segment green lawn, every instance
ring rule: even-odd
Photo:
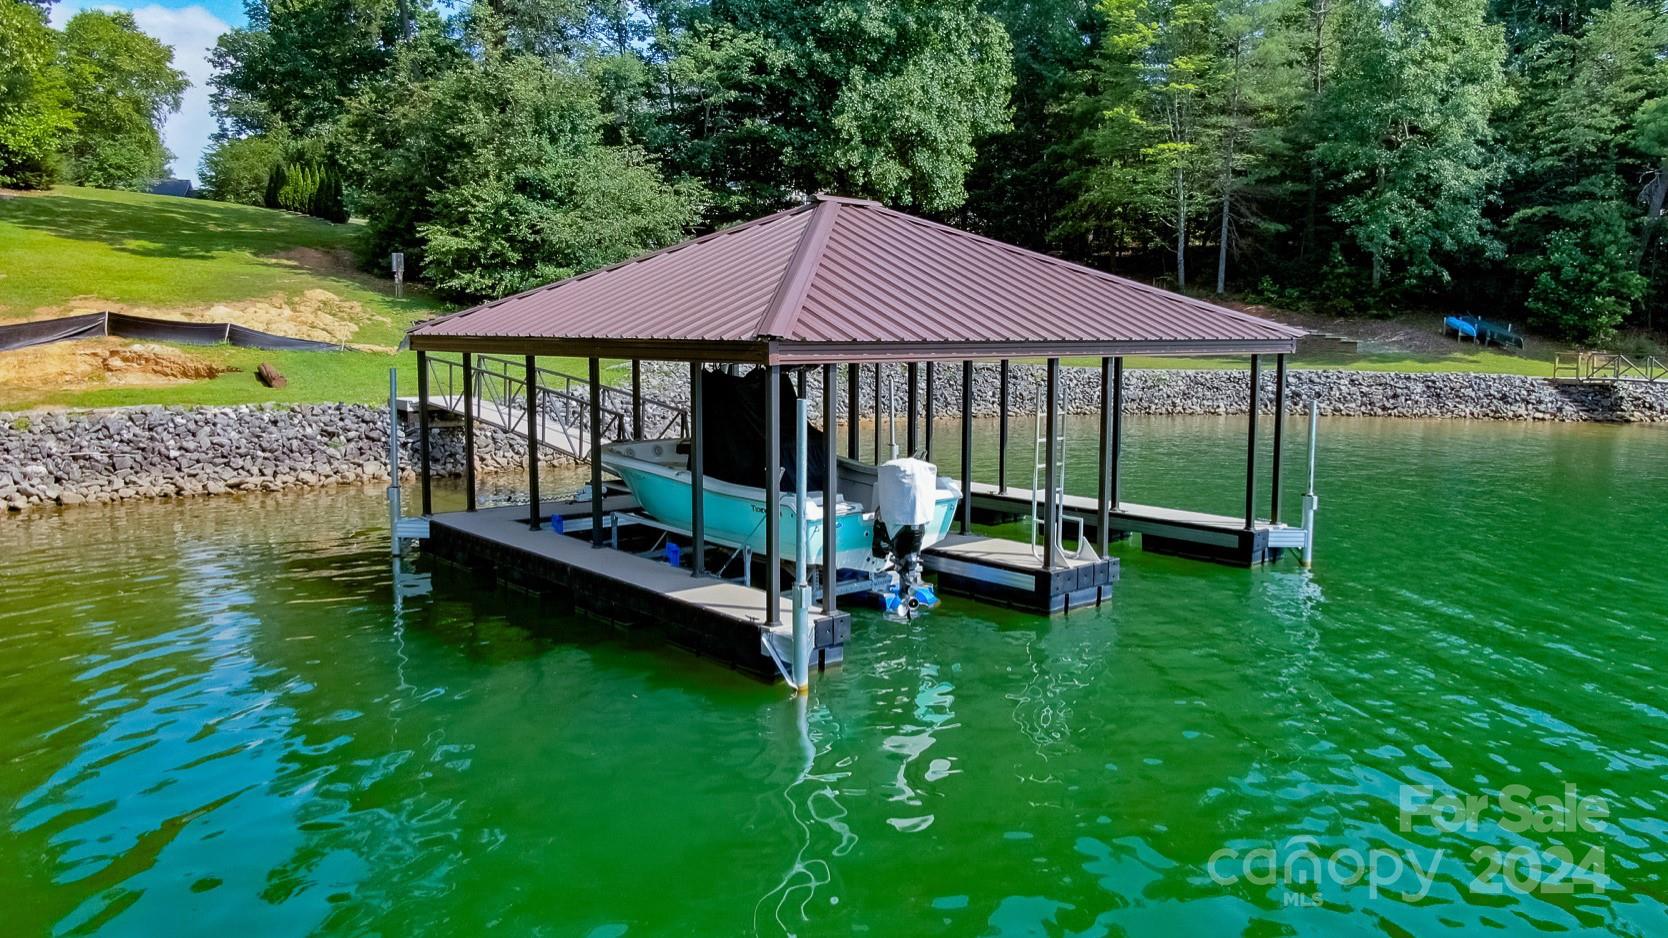
[[[334,401],[381,404],[387,401],[388,368],[398,366],[401,395],[416,396],[415,356],[407,353],[397,355],[354,351],[332,352],[258,350],[222,346],[209,348],[163,343],[237,370],[212,379],[171,385],[121,386],[37,395],[20,407],[0,399],[0,409],[25,409],[30,406],[104,407],[156,404],[165,405],[228,405],[265,402],[306,403]],[[289,379],[286,388],[274,390],[262,386],[255,377],[255,369],[263,362],[270,363]],[[584,376],[588,366],[584,359],[540,358],[541,367]],[[622,375],[617,363],[604,360],[604,379],[620,384]]]
[[[94,297],[120,304],[157,308],[202,306],[321,289],[362,304],[369,315],[388,318],[388,325],[367,321],[353,340],[371,344],[394,344],[409,322],[450,308],[415,289],[402,299],[393,298],[391,281],[349,269],[307,266],[284,254],[300,249],[352,254],[360,228],[267,209],[209,201],[75,187],[59,187],[48,193],[0,199],[0,318],[28,318],[40,310],[57,310],[76,297]]]
[[[391,281],[328,262],[352,254],[360,228],[266,209],[208,201],[74,187],[59,187],[48,193],[0,199],[0,320],[29,318],[65,308],[74,298],[91,298],[159,312],[300,293],[319,288],[361,305],[365,313],[352,342],[393,347],[411,323],[451,308],[417,289],[394,299]],[[44,405],[99,406],[147,403],[220,404],[266,401],[380,400],[386,393],[387,368],[398,361],[408,386],[414,385],[412,357],[350,350],[339,352],[275,352],[233,348],[180,346],[191,354],[242,369],[210,380],[175,385],[111,387],[6,398],[8,408]],[[289,378],[289,387],[276,392],[259,385],[252,372],[261,361],[270,361]],[[297,248],[322,253],[298,259]]]

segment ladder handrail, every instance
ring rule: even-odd
[[[1052,547],[1060,556],[1075,559],[1081,558],[1085,544],[1083,519],[1076,516],[1067,516],[1064,511],[1066,476],[1066,454],[1063,439],[1058,446],[1047,446],[1054,460],[1056,485],[1054,492],[1052,517],[1055,542]],[[1033,474],[1031,489],[1031,518],[1030,545],[1033,558],[1046,563],[1045,548],[1038,545],[1039,528],[1044,528],[1043,518],[1046,496],[1043,489],[1049,456],[1045,454],[1047,395],[1040,387],[1035,396],[1038,404],[1035,416]],[[1064,547],[1064,527],[1067,520],[1075,522],[1078,528],[1077,547],[1069,553]],[[1063,401],[1055,400],[1055,425],[1064,436]]]

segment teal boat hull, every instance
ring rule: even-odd
[[[692,530],[692,484],[689,471],[605,450],[602,465],[619,475],[648,516],[683,533]],[[704,533],[711,542],[734,548],[746,547],[759,554],[765,551],[764,521],[766,508],[763,490],[708,479],[703,489]],[[880,558],[873,558],[874,512],[867,507],[843,501],[835,513],[836,565],[843,569],[880,569]],[[929,546],[948,533],[961,493],[952,487],[942,487],[935,503],[933,519],[925,535]],[[777,507],[782,556],[787,562],[798,558],[797,523],[792,493],[784,493]],[[807,563],[820,564],[823,558],[823,514],[821,493],[814,493],[807,516]]]

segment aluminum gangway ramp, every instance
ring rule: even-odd
[[[460,418],[468,411],[477,423],[525,438],[528,430],[528,401],[526,369],[521,361],[493,356],[474,356],[466,383],[462,360],[429,355],[429,410]],[[588,461],[592,447],[589,378],[541,367],[535,369],[534,405],[538,414],[533,426],[540,446],[575,461]],[[688,434],[688,413],[675,405],[634,395],[630,391],[605,385],[601,390],[601,436],[603,442],[639,437],[647,439],[680,438]],[[416,414],[419,403],[417,397],[400,397],[397,405],[403,413]]]

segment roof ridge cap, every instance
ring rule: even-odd
[[[811,215],[795,249],[784,269],[783,275],[760,323],[757,333],[760,337],[784,338],[790,335],[796,324],[805,297],[820,265],[824,249],[841,205],[850,203],[820,197],[812,204]]]
[[[762,226],[804,211],[811,206],[804,204],[738,223],[633,256],[623,260],[596,268],[512,294],[475,304],[466,308],[415,323],[407,329],[406,335],[425,327],[490,309],[510,301],[530,296],[597,275],[602,274],[725,236]]]

